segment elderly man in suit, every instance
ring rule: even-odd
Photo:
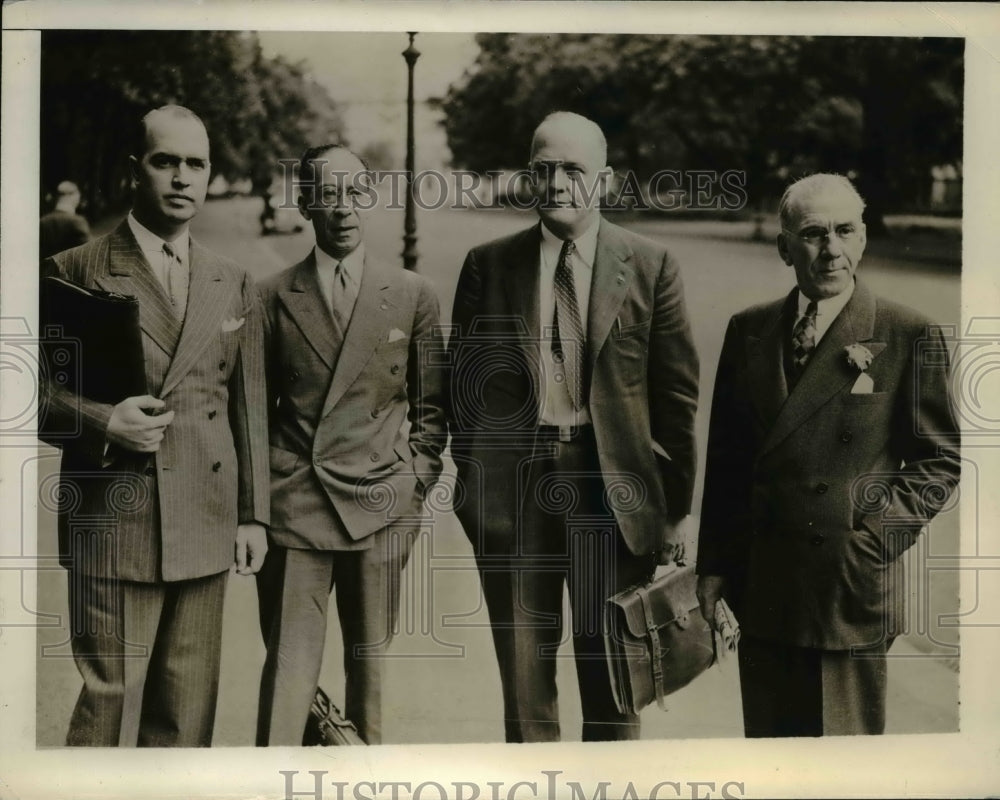
[[[258,576],[260,619],[267,650],[261,685],[257,737],[258,745],[301,745],[322,662],[330,591],[335,589],[344,649],[347,715],[367,744],[382,742],[381,688],[384,656],[391,640],[398,608],[400,580],[422,512],[424,495],[438,478],[446,436],[439,373],[426,368],[428,348],[437,348],[439,309],[435,293],[428,280],[371,256],[363,240],[364,212],[373,201],[364,164],[356,155],[341,146],[325,145],[308,150],[299,162],[300,212],[313,226],[317,245],[306,258],[261,285],[265,308],[269,393],[272,410],[270,436],[272,515],[269,559]]]
[[[449,353],[448,413],[459,484],[455,509],[473,545],[490,617],[503,690],[507,742],[555,741],[560,735],[556,689],[556,652],[563,637],[563,589],[569,586],[574,654],[582,704],[584,741],[638,738],[639,718],[617,710],[604,650],[603,619],[605,598],[652,575],[657,563],[681,556],[681,522],[689,512],[695,467],[694,422],[698,390],[698,363],[688,322],[678,265],[663,247],[610,223],[598,211],[608,178],[605,137],[594,121],[560,111],[547,117],[534,132],[530,167],[540,224],[473,249],[465,260],[455,297]]]
[[[902,625],[904,591],[899,558],[952,493],[960,474],[958,431],[949,398],[948,351],[941,335],[914,311],[872,294],[856,274],[866,243],[862,200],[845,177],[819,173],[792,184],[781,199],[778,250],[783,261],[794,269],[797,285],[787,297],[743,311],[732,318],[725,337],[714,390],[698,557],[699,592],[703,613],[711,625],[716,599],[726,595],[741,623],[740,667],[746,736],[807,736],[884,732],[887,652]]]
[[[49,384],[39,431],[77,431],[72,437],[53,440],[63,446],[59,552],[69,572],[72,648],[85,683],[70,721],[69,745],[210,746],[219,678],[223,602],[229,567],[235,562],[241,574],[256,572],[266,552],[266,525],[269,520],[262,317],[254,284],[240,268],[201,247],[187,231],[204,200],[209,176],[209,141],[201,120],[187,108],[165,105],[142,118],[141,144],[130,161],[135,190],[133,211],[112,233],[60,254],[47,264],[47,271],[87,286],[138,298],[148,393],[109,406]]]

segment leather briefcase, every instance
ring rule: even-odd
[[[346,719],[322,689],[318,687],[311,705],[303,737],[303,746],[334,746],[365,745],[353,723]]]
[[[676,568],[647,583],[633,586],[606,600],[605,640],[607,657],[616,704],[621,713],[638,713],[654,700],[665,710],[664,696],[683,688],[716,661],[715,642],[711,628],[701,615],[695,592],[697,579],[693,565]]]

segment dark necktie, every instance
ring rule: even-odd
[[[164,261],[167,284],[166,288],[175,314],[179,319],[183,319],[185,315],[188,291],[188,273],[176,251],[171,244],[164,242],[163,249]]]
[[[816,345],[816,320],[818,308],[816,301],[809,301],[804,315],[796,324],[793,329],[792,338],[794,371],[796,379],[800,376],[809,360]]]
[[[554,277],[555,311],[554,315],[555,339],[554,355],[557,360],[561,357],[565,372],[567,392],[575,410],[579,410],[584,406],[583,373],[585,338],[577,298],[571,260],[576,247],[572,241],[564,241]]]

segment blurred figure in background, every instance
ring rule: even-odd
[[[90,228],[86,219],[76,213],[81,199],[80,191],[76,184],[70,181],[63,181],[58,184],[56,191],[56,201],[53,210],[41,217],[39,235],[39,258],[43,259],[62,251],[84,244],[90,240]]]

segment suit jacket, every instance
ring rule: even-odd
[[[380,263],[367,255],[356,304],[342,342],[320,288],[313,253],[309,257],[260,285],[266,314],[269,395],[272,406],[270,441],[272,508],[271,540],[291,548],[346,549],[398,518],[420,515],[423,496],[442,472],[441,454],[446,441],[439,372],[425,368],[431,348],[441,353],[438,300],[429,282],[417,274]]]
[[[63,447],[59,500],[60,552],[63,564],[93,575],[145,582],[196,578],[224,571],[233,563],[236,528],[240,522],[269,522],[266,449],[266,418],[261,311],[252,281],[242,270],[191,240],[189,299],[183,324],[174,315],[168,298],[138,246],[125,221],[114,232],[52,258],[45,268],[80,284],[138,297],[148,393],[162,399],[175,415],[156,454],[137,453],[110,446],[105,454],[106,429],[113,408],[48,385],[39,423],[41,437]],[[69,439],[47,437],[49,432],[77,429],[77,434]]]
[[[661,246],[600,219],[586,328],[587,380],[590,411],[603,478],[620,530],[632,552],[643,555],[660,549],[664,520],[681,518],[689,512],[695,471],[694,422],[698,391],[698,361],[689,329],[678,265]],[[448,416],[459,481],[455,509],[477,553],[506,552],[516,535],[522,484],[538,421],[540,368],[539,269],[540,225],[472,249],[466,258],[456,293],[449,350]]]
[[[883,641],[886,631],[901,631],[904,589],[892,572],[893,562],[948,499],[960,477],[958,430],[948,394],[948,351],[942,336],[914,311],[874,296],[859,280],[853,296],[825,334],[790,394],[782,367],[796,313],[796,295],[738,313],[729,323],[719,364],[712,409],[698,557],[698,573],[728,576],[734,586],[735,610],[745,631],[760,638],[799,646],[840,649]],[[847,362],[845,346],[860,342],[875,356],[867,372],[875,383],[872,393],[851,393],[860,371]]]

